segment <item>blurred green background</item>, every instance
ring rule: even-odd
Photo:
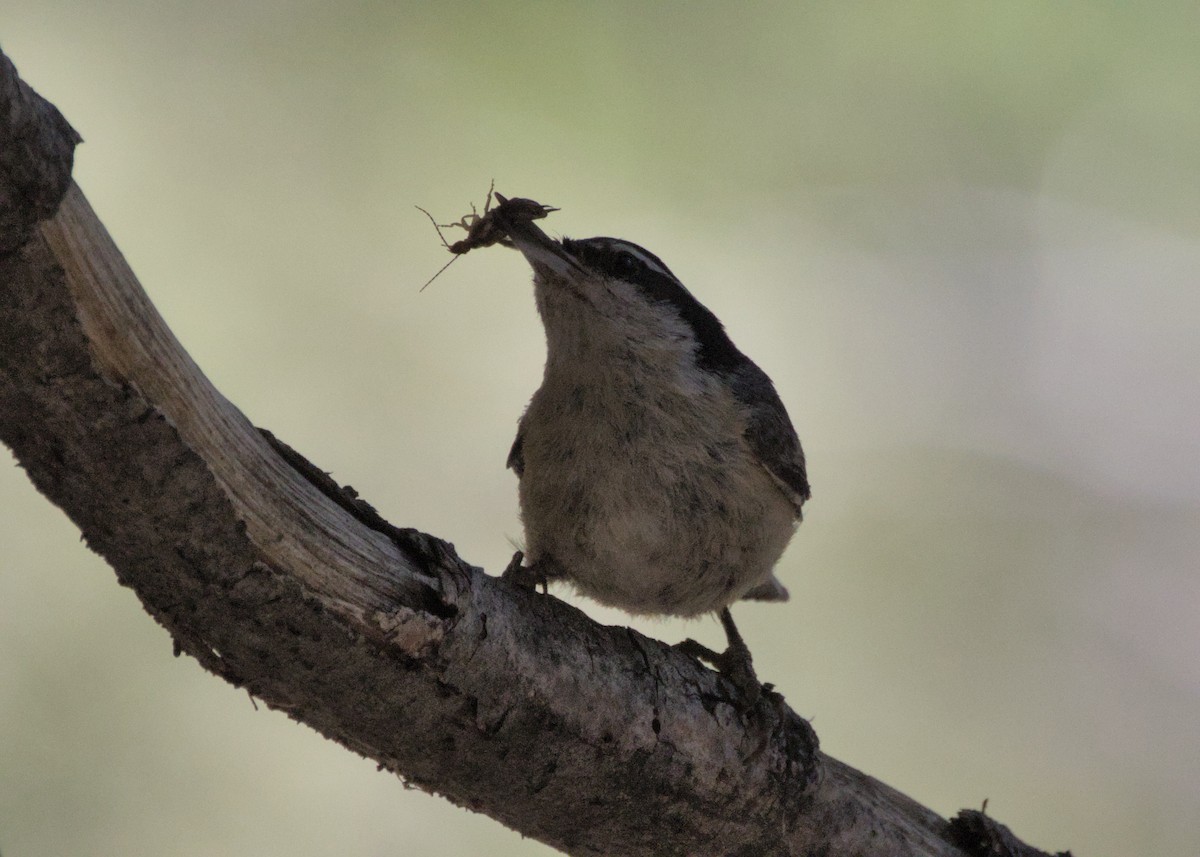
[[[4,1],[0,41],[28,82],[58,106],[88,141],[78,150],[77,179],[183,344],[230,400],[371,501],[392,520],[450,538],[468,560],[498,571],[519,534],[513,476],[503,465],[519,414],[539,379],[544,346],[524,262],[503,248],[467,255],[422,294],[416,290],[448,258],[416,204],[449,221],[496,188],[563,207],[546,224],[553,233],[626,237],[656,252],[726,323],[735,341],[773,376],[806,446],[815,493],[805,523],[778,570],[794,595],[789,605],[744,605],[736,611],[761,670],[817,728],[825,749],[946,814],[981,805],[1038,846],[1086,857],[1200,854],[1200,41],[1196,4],[904,2],[798,4],[157,2]],[[14,465],[0,471],[0,845],[5,857],[33,855],[542,855],[549,849],[402,783],[171,654],[171,641]],[[721,639],[715,621],[636,623],[661,639]],[[601,622],[630,620],[584,603]]]

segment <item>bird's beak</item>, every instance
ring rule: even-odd
[[[563,249],[561,243],[552,239],[533,223],[533,219],[538,219],[557,209],[542,205],[531,200],[516,198],[510,200],[496,193],[500,206],[491,212],[497,227],[507,235],[513,246],[521,252],[536,272],[546,270],[561,277],[567,277],[585,270],[574,258]]]

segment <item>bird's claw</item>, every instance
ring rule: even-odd
[[[518,549],[514,554],[508,565],[500,576],[502,580],[525,589],[536,590],[539,585],[544,595],[548,593],[548,576],[537,564],[529,565],[524,565],[524,553]]]
[[[742,711],[748,711],[757,706],[766,688],[758,680],[749,650],[734,626],[729,612],[726,608],[719,613],[729,641],[726,651],[719,653],[691,639],[687,639],[673,647],[689,656],[713,665],[718,671],[732,682],[740,693]]]

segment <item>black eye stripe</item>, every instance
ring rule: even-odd
[[[701,367],[711,370],[731,371],[746,359],[731,342],[719,320],[691,294],[658,257],[637,245],[618,239],[598,237],[583,240],[562,239],[563,248],[585,266],[611,277],[631,283],[649,300],[670,305],[678,315],[691,329],[698,345],[697,361]]]
[[[629,274],[643,272],[667,276],[678,281],[668,267],[656,256],[638,245],[619,239],[599,237],[581,240],[563,239],[564,248],[580,257],[583,262],[609,275]]]

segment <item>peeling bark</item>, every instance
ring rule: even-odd
[[[79,138],[57,111],[28,88],[0,53],[0,433],[39,490],[66,513],[177,643],[208,670],[418,786],[573,854],[672,855],[956,855],[994,852],[1010,840],[968,834],[894,790],[819,752],[810,726],[775,697],[744,713],[726,680],[663,644],[628,629],[601,626],[555,598],[512,588],[462,561],[446,541],[389,524],[289,448],[254,428],[209,382],[166,327],[70,175],[71,153]]]

